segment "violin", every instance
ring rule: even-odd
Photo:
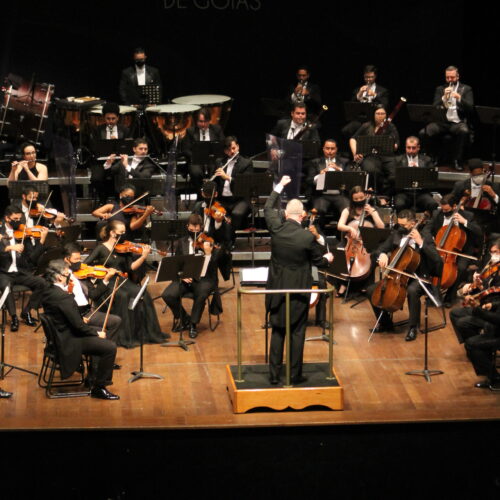
[[[390,257],[388,265],[385,269],[372,295],[371,301],[374,307],[380,308],[388,312],[394,312],[402,308],[406,299],[407,287],[410,277],[416,270],[420,263],[420,254],[409,245],[410,238],[407,237],[405,243],[400,247],[393,250]],[[417,228],[428,218],[424,216],[413,226],[413,230]]]
[[[127,240],[122,243],[118,243],[113,249],[118,253],[132,253],[142,255],[145,245],[141,243],[135,243]],[[157,253],[162,256],[166,256],[168,252],[158,250],[151,248],[151,251]]]
[[[88,278],[92,278],[101,279],[105,277],[108,273],[110,269],[104,266],[96,265],[98,266],[90,266],[82,262],[80,269],[72,273],[77,278],[81,280]],[[127,273],[117,272],[118,276],[127,277]]]
[[[203,250],[204,244],[205,242],[209,242],[212,246],[214,246],[215,242],[213,238],[202,232],[197,236],[196,240],[193,245],[194,249],[198,249],[198,248]]]
[[[133,205],[122,209],[123,213],[141,215],[145,213],[147,208],[146,206],[137,205]],[[161,216],[164,213],[156,209],[154,209],[152,213],[152,214]]]
[[[14,231],[14,238],[17,240],[22,240],[26,237],[31,237],[37,239],[41,238],[42,230],[45,229],[43,226],[33,226],[28,228],[23,224],[21,224],[18,229]]]
[[[480,275],[480,279],[482,280],[486,279],[495,274],[499,271],[500,267],[500,262],[497,262],[497,263],[486,266],[483,270]]]
[[[453,211],[452,218],[449,224],[440,228],[435,238],[436,246],[439,254],[443,262],[443,266],[441,278],[441,289],[449,289],[456,281],[458,276],[457,265],[457,253],[461,252],[467,240],[467,236],[465,231],[455,224],[454,217],[462,207],[469,197],[465,195]],[[439,283],[439,278],[434,277],[432,281],[436,287]]]
[[[208,216],[211,217],[216,220],[225,219],[226,219],[226,216],[227,212],[223,205],[216,201],[215,201],[208,207],[204,209],[204,213]]]
[[[488,289],[473,295],[469,295],[465,297],[463,303],[462,303],[464,307],[476,307],[485,303],[487,298],[491,295],[500,293],[500,286],[492,287]]]
[[[29,210],[29,216],[32,218],[40,217],[41,216],[46,219],[55,219],[57,215],[57,210],[48,208],[33,208]]]

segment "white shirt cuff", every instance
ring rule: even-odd
[[[280,194],[282,191],[284,187],[282,184],[279,183],[275,186],[274,191]]]

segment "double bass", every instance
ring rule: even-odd
[[[400,247],[392,251],[387,267],[384,270],[381,278],[372,294],[371,301],[374,307],[380,308],[388,312],[395,312],[403,307],[406,296],[408,282],[420,264],[420,254],[409,245],[410,238],[407,237],[405,243]],[[414,225],[412,229],[418,228],[426,219],[425,215]]]

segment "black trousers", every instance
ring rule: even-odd
[[[424,192],[426,193],[417,193],[415,201],[417,210],[423,211],[427,210],[431,212],[438,207],[438,203],[435,201],[430,193]],[[404,209],[413,208],[413,195],[408,193],[397,193],[394,198],[394,202],[396,211],[398,212]]]
[[[106,385],[112,380],[113,368],[115,361],[117,348],[115,343],[108,339],[103,339],[99,337],[85,337],[77,339],[81,345],[81,349],[83,354],[94,356],[98,357],[97,366],[94,373],[91,374],[94,386],[104,387]]]
[[[450,122],[432,122],[419,132],[425,151],[433,153],[433,156],[437,156],[436,151],[439,151],[437,140],[440,136],[446,133],[453,135],[455,141],[452,150],[452,160],[457,161],[462,161],[464,156],[465,147],[470,135],[470,130],[465,122],[454,123]]]
[[[122,320],[118,315],[110,314],[108,318],[106,330],[106,338],[116,342],[117,337],[118,333]],[[104,323],[106,312],[97,311],[92,317],[87,324],[92,327],[97,331],[101,330]]]
[[[24,271],[10,273],[0,272],[0,294],[7,286],[11,286],[11,292],[7,298],[6,302],[6,306],[9,313],[12,316],[16,315],[16,307],[14,297],[12,290],[12,285],[22,285],[28,287],[32,292],[26,305],[23,312],[28,312],[32,309],[38,308],[42,291],[47,286],[47,282],[42,278]]]
[[[349,202],[348,198],[340,194],[334,195],[325,194],[315,199],[313,203],[313,207],[317,210],[320,216],[327,214],[333,214],[333,208],[335,211],[335,216],[339,219],[340,214],[344,208],[349,208]],[[322,218],[319,219],[320,224],[322,224]]]
[[[463,343],[470,338],[479,335],[480,331],[488,326],[488,322],[478,317],[472,315],[472,308],[468,307],[453,308],[449,313],[450,320],[453,326],[459,342]]]
[[[202,279],[199,281],[195,281],[191,284],[183,282],[173,282],[166,288],[162,294],[162,298],[170,309],[171,309],[175,319],[184,318],[187,314],[182,305],[181,298],[188,293],[192,293],[194,298],[193,306],[191,312],[191,323],[198,324],[203,313],[206,300],[216,285],[210,280]]]
[[[495,353],[496,350],[500,349],[500,336],[496,333],[485,333],[467,338],[465,342],[465,346],[467,354],[472,363],[476,374],[481,376],[483,375],[491,379],[499,378],[498,372],[493,362]]]
[[[238,230],[243,228],[246,220],[250,211],[250,206],[247,201],[241,198],[230,197],[226,197],[220,196],[219,201],[224,207],[227,211],[231,218],[231,224],[234,230]]]
[[[395,166],[394,165],[394,156],[378,155],[367,155],[363,160],[361,165],[363,170],[369,174],[370,174],[370,187],[373,187],[380,194],[390,194],[391,191],[389,179],[394,177]]]

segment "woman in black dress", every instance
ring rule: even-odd
[[[138,346],[143,338],[144,344],[161,343],[165,342],[167,337],[161,330],[152,299],[146,290],[143,297],[133,312],[128,308],[130,300],[135,298],[140,289],[140,284],[134,282],[131,276],[139,272],[150,252],[150,247],[146,244],[141,255],[134,255],[130,253],[119,253],[114,250],[115,245],[122,239],[126,231],[125,224],[119,220],[109,221],[102,231],[102,240],[88,257],[85,262],[90,265],[104,265],[129,274],[129,278],[117,292],[113,303],[112,312],[122,318],[122,336],[116,339],[117,345],[128,348]]]
[[[20,145],[20,151],[22,156],[22,160],[18,162],[16,161],[12,163],[12,168],[8,178],[9,181],[20,181],[24,180],[39,181],[48,181],[48,171],[46,166],[37,162],[35,146],[27,142]]]

